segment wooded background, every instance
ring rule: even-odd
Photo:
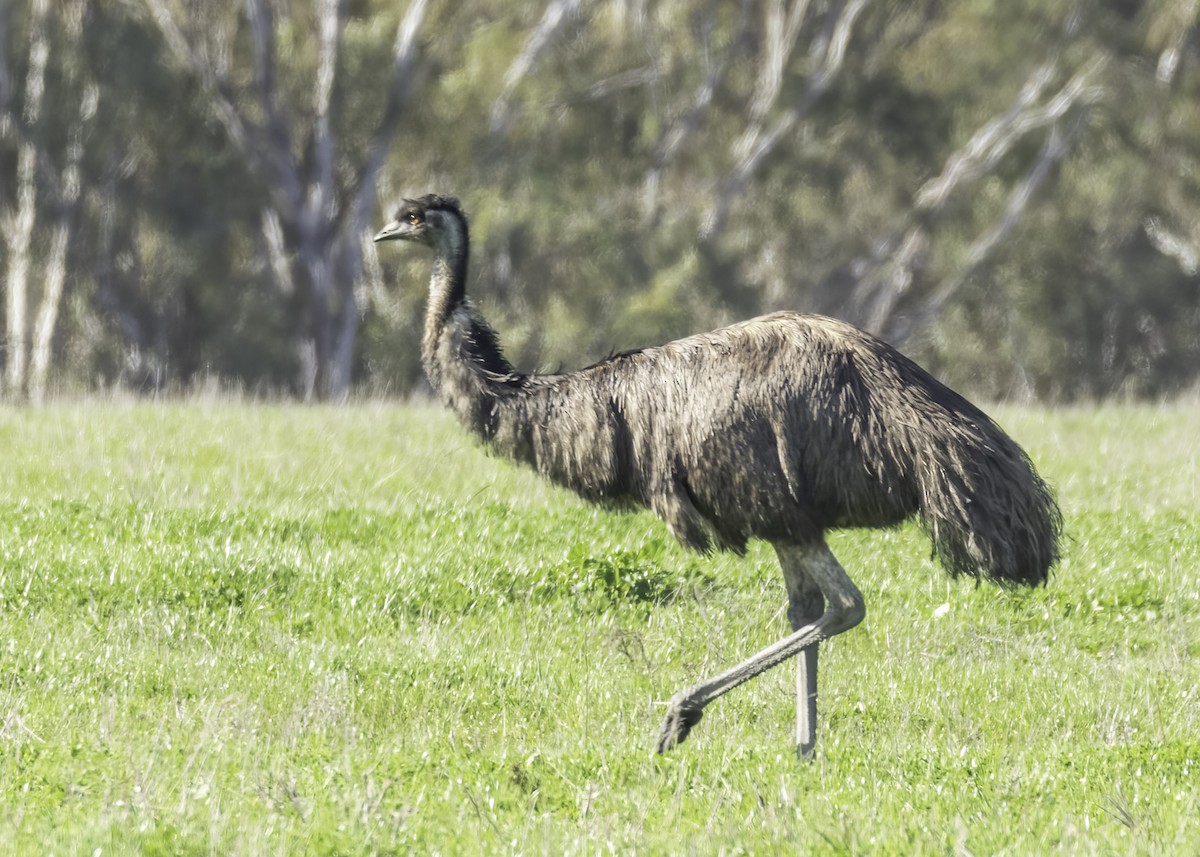
[[[401,197],[433,191],[460,195],[473,221],[471,291],[521,369],[570,367],[773,309],[836,314],[886,337],[951,384],[979,397],[1051,400],[1170,396],[1200,385],[1200,74],[1196,0],[689,0],[477,0],[0,0],[0,264],[4,394],[13,401],[117,386],[160,393],[214,383],[258,394],[337,400],[352,391],[403,394],[421,386],[417,339],[429,259],[424,251],[376,253],[369,239]]]

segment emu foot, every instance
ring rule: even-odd
[[[702,709],[690,706],[686,704],[685,692],[677,694],[671,699],[668,711],[662,723],[655,750],[660,754],[684,741],[692,729],[702,718]]]

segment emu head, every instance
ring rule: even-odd
[[[411,241],[435,248],[460,252],[464,251],[467,241],[467,227],[466,218],[456,198],[430,194],[417,199],[404,199],[393,220],[374,236],[375,243],[392,240]]]

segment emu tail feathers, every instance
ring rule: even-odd
[[[968,574],[1006,585],[1035,585],[1044,583],[1058,558],[1063,519],[1049,485],[1040,477],[1026,453],[986,416],[978,412],[969,415],[955,414],[916,459],[920,499],[920,518],[934,545],[935,554],[952,575]]]

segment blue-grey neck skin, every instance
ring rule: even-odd
[[[425,352],[447,324],[451,314],[465,302],[465,287],[469,250],[469,235],[465,223],[459,218],[447,213],[439,213],[443,227],[433,247],[435,255],[429,289],[425,328]]]

